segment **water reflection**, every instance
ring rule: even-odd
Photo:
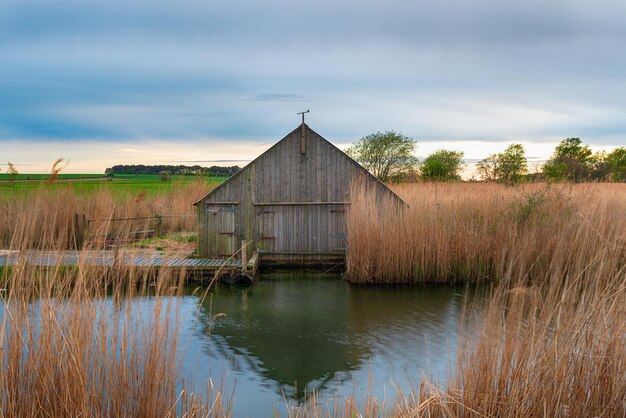
[[[214,290],[211,296],[205,299],[201,310],[202,332],[210,342],[204,348],[212,358],[228,359],[231,369],[240,374],[256,373],[261,385],[279,395],[301,400],[306,391],[335,389],[353,378],[367,383],[368,374],[377,382],[417,382],[422,371],[441,374],[450,360],[448,353],[453,350],[456,340],[462,297],[460,289],[447,287],[427,288],[386,288],[349,286],[336,275],[322,275],[309,271],[271,272],[260,279],[258,284],[251,288],[221,287]],[[226,315],[215,318],[220,312]]]

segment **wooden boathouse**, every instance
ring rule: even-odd
[[[377,196],[390,196],[403,204],[399,197],[355,161],[304,123],[218,187],[196,202],[198,222],[198,253],[203,258],[229,258],[242,248],[242,241],[246,242],[245,254],[241,253],[240,258],[247,260],[255,255],[264,264],[314,265],[335,264],[345,259],[346,245],[346,212],[350,203],[350,185],[353,178],[361,175],[370,187],[378,191]]]

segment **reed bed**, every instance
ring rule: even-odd
[[[618,417],[626,415],[626,268],[622,267],[615,276],[605,277],[601,263],[593,263],[588,266],[595,271],[588,275],[577,273],[569,275],[563,284],[545,278],[546,286],[500,285],[493,295],[487,312],[481,318],[480,335],[466,337],[466,345],[459,351],[457,368],[444,390],[423,390],[416,402],[400,414],[418,409],[430,399],[431,403],[425,408],[431,415],[470,416]]]
[[[223,395],[221,385],[208,382],[196,392],[184,382],[180,367],[178,298],[182,293],[184,273],[176,274],[167,269],[141,269],[119,265],[95,267],[81,260],[77,266],[38,268],[18,259],[18,264],[0,267],[1,294],[0,309],[0,415],[9,417],[61,416],[144,417],[181,416],[216,417],[231,416],[231,399]],[[127,211],[132,214],[139,210],[136,205],[126,208],[108,200],[108,196],[97,193],[91,198],[95,201],[80,201],[77,196],[63,194],[56,196],[43,190],[38,194],[30,197],[27,204],[16,197],[12,202],[22,206],[24,213],[11,207],[14,218],[3,216],[2,229],[10,231],[9,242],[13,248],[29,248],[35,243],[39,249],[54,252],[64,250],[71,235],[73,218],[66,215],[77,205],[112,216],[112,211]],[[151,298],[153,309],[143,309],[129,300],[136,297]],[[82,249],[98,249],[101,243],[86,241]],[[131,225],[117,228],[116,235],[126,236]],[[158,200],[139,205],[159,204]],[[97,207],[109,203],[108,209]]]
[[[408,207],[396,207],[391,200],[381,205],[372,205],[375,191],[367,189],[367,183],[357,180],[353,186],[347,224],[348,237],[347,280],[358,284],[431,283],[450,283],[483,280],[496,280],[501,277],[523,275],[530,281],[535,277],[545,278],[547,270],[552,273],[549,279],[562,282],[570,270],[590,274],[585,267],[598,257],[610,264],[605,268],[615,275],[626,259],[626,184],[545,185],[535,184],[517,187],[508,187],[496,184],[447,183],[423,183],[395,186],[394,191],[407,202]]]
[[[84,243],[93,247],[97,241],[111,241],[113,237],[123,238],[120,232],[125,232],[127,236],[139,231],[144,231],[155,227],[155,216],[161,216],[160,232],[195,231],[196,221],[193,203],[209,191],[211,187],[205,181],[175,183],[171,191],[147,195],[146,191],[135,194],[103,189],[96,189],[90,193],[76,193],[71,187],[57,189],[43,183],[38,189],[29,192],[0,195],[0,248],[42,248],[48,246],[53,242],[58,246],[62,245],[66,248],[81,248]]]
[[[561,263],[553,263],[543,275],[529,284],[526,276],[512,270],[494,287],[487,309],[473,321],[479,331],[476,335],[461,329],[464,341],[457,354],[457,365],[444,388],[423,381],[419,392],[413,393],[395,405],[393,416],[454,416],[509,417],[516,416],[569,417],[626,417],[626,266],[623,259],[619,268],[605,257],[614,243],[607,240],[605,253],[598,248],[598,256],[579,270],[569,269],[562,280],[553,280],[562,274]]]
[[[625,256],[626,191],[622,185],[585,185],[552,187],[534,185],[513,189],[492,185],[420,184],[396,188],[411,206],[403,209],[387,206],[389,216],[377,212],[362,199],[370,191],[357,189],[349,216],[351,251],[374,262],[363,269],[363,259],[350,255],[351,280],[361,283],[382,283],[463,280],[462,274],[470,274],[472,279],[487,277],[494,279],[486,308],[477,313],[466,312],[460,333],[462,338],[455,365],[443,386],[422,377],[416,388],[389,401],[368,398],[360,405],[352,397],[335,399],[325,403],[314,401],[290,412],[291,417],[349,416],[431,417],[626,417],[626,261]],[[364,280],[353,279],[357,271],[366,275]],[[413,263],[396,269],[394,262]]]

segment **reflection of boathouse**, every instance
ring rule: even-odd
[[[459,312],[449,289],[415,289],[345,288],[346,284],[333,276],[322,277],[315,280],[302,280],[303,271],[293,271],[286,273],[272,273],[273,280],[263,280],[257,286],[245,289],[225,287],[215,289],[215,298],[205,300],[204,321],[208,326],[211,316],[221,312],[227,314],[213,321],[210,332],[212,342],[209,349],[218,351],[221,357],[231,358],[238,357],[231,367],[251,371],[276,385],[272,390],[281,395],[299,399],[307,392],[329,388],[329,382],[338,376],[349,380],[352,372],[367,367],[373,354],[369,348],[375,345],[377,352],[403,348],[397,357],[420,357],[416,361],[429,365],[428,352],[441,358],[441,352],[447,352],[450,333],[456,334],[456,326]],[[425,334],[429,340],[425,348]]]
[[[378,196],[390,196],[392,200],[402,201],[394,193],[357,163],[340,150],[303,123],[279,142],[197,202],[198,229],[198,254],[207,258],[228,258],[238,250],[243,239],[252,243],[246,247],[248,260],[256,251],[262,263],[281,262],[297,264],[343,261],[346,249],[346,225],[345,212],[350,202],[349,195],[350,183],[356,175],[362,176],[371,189],[379,191]]]

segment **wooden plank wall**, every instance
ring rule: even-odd
[[[273,147],[239,172],[198,204],[199,240],[199,254],[206,257],[217,257],[218,247],[217,229],[225,229],[223,223],[210,222],[208,209],[223,206],[232,208],[233,232],[233,242],[256,240],[248,249],[249,257],[254,250],[282,253],[340,253],[346,250],[345,217],[349,201],[349,189],[352,178],[357,175],[365,175],[364,170],[331,144],[306,126],[306,153],[302,155],[300,145],[300,128],[296,129]],[[380,191],[380,195],[392,194],[388,189],[374,178],[368,177],[373,187]]]

